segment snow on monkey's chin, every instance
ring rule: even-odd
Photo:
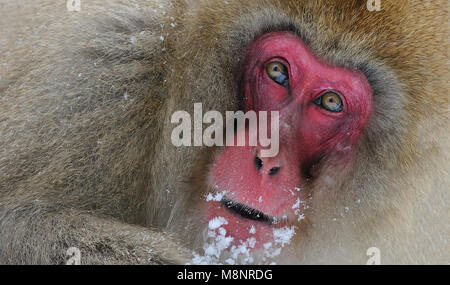
[[[231,234],[226,229],[230,229],[231,221],[225,217],[221,216],[216,216],[209,219],[208,224],[207,239],[203,246],[203,253],[201,254],[194,252],[193,264],[251,264],[255,263],[262,264],[274,264],[273,259],[280,255],[283,248],[290,243],[295,233],[295,226],[286,226],[277,228],[268,226],[261,227],[258,222],[250,223],[243,227],[238,227],[241,229],[247,229],[247,225],[249,225],[247,233]],[[258,235],[258,230],[261,230],[262,234]]]
[[[194,252],[193,264],[269,264],[274,264],[274,259],[281,254],[284,247],[290,243],[295,233],[296,227],[292,225],[281,224],[272,224],[241,217],[230,211],[223,204],[222,198],[226,197],[226,193],[217,193],[206,196],[206,200],[210,205],[206,221],[207,225],[206,238],[200,253]],[[299,207],[300,203],[297,202],[292,206],[293,212]]]
[[[223,205],[219,203],[214,203],[209,209],[207,218],[209,222],[214,221],[216,217],[221,217],[228,222],[220,226],[226,231],[226,235],[233,238],[232,245],[238,246],[242,243],[249,242],[249,250],[252,251],[262,248],[265,243],[274,241],[273,230],[276,226],[266,222],[257,221],[239,216],[238,214],[232,212]]]

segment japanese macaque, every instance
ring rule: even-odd
[[[78,248],[80,264],[189,264],[208,263],[235,264],[367,264],[418,264],[449,263],[449,191],[450,181],[449,120],[448,1],[411,1],[381,0],[380,11],[369,11],[367,1],[264,1],[221,0],[215,1],[81,0],[79,12],[63,1],[0,1],[0,264],[66,264],[69,248]],[[193,113],[195,103],[201,103],[204,111],[277,111],[279,122],[279,149],[275,156],[262,156],[263,146],[175,146],[172,142],[172,113],[182,110]],[[249,138],[252,131],[248,125],[240,133]]]

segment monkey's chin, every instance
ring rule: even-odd
[[[277,232],[284,228],[293,228],[291,223],[292,219],[287,216],[279,217],[268,214],[244,204],[232,200],[226,196],[219,202],[210,203],[207,214],[209,231],[216,231],[226,237],[232,237],[231,245],[237,246],[246,245],[247,249],[253,252],[271,245],[275,240],[275,236]]]

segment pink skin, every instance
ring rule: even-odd
[[[217,156],[213,164],[209,178],[209,184],[219,190],[226,190],[228,197],[234,201],[244,204],[275,217],[285,217],[283,225],[297,223],[297,218],[292,207],[301,195],[295,189],[303,184],[305,174],[321,157],[324,162],[329,154],[337,155],[343,163],[349,161],[352,153],[352,148],[368,121],[372,108],[372,94],[368,81],[360,72],[328,65],[317,58],[296,35],[288,32],[277,32],[264,35],[254,42],[250,48],[246,60],[244,84],[245,96],[245,110],[264,111],[278,110],[280,115],[280,151],[276,157],[268,158],[261,158],[263,166],[259,169],[255,164],[255,157],[261,148],[246,146],[227,147]],[[233,237],[236,245],[252,237],[256,238],[256,249],[273,240],[272,228],[280,226],[244,218],[231,211],[219,202],[209,203],[207,218],[211,219],[218,216],[228,219],[228,224],[223,226],[226,230],[228,235]],[[290,93],[287,88],[278,84],[267,75],[266,66],[271,61],[280,61],[288,68]],[[331,112],[314,104],[314,101],[327,91],[333,91],[339,94],[343,103],[343,110],[339,112]],[[269,170],[275,166],[280,166],[279,171],[274,175],[269,175]],[[253,225],[257,231],[254,235],[248,232]]]

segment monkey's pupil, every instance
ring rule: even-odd
[[[287,68],[280,62],[272,62],[267,65],[267,67],[266,71],[269,77],[277,83],[283,86],[287,87],[289,82],[288,83],[289,78],[287,72]]]
[[[323,95],[314,101],[315,104],[329,111],[334,112],[338,112],[342,111],[342,104],[339,95],[333,92],[328,92]]]

